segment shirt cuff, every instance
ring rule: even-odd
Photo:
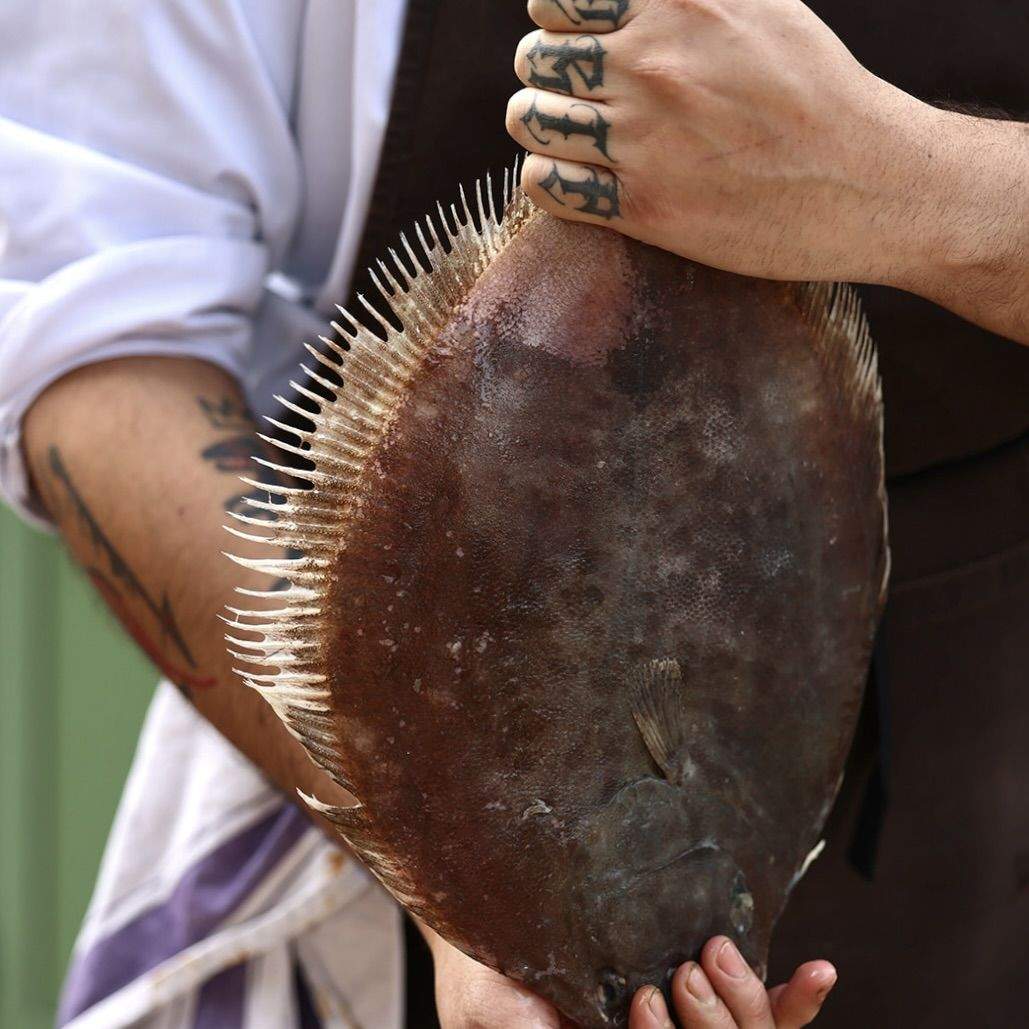
[[[48,385],[76,368],[105,360],[141,355],[198,358],[214,363],[242,381],[245,377],[252,337],[252,315],[261,299],[267,260],[265,247],[251,240],[204,237],[167,237],[104,250],[65,267],[37,284],[29,285],[0,320],[0,494],[28,523],[44,529],[52,527],[37,499],[33,498],[22,447],[21,430],[24,414]]]

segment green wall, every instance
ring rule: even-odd
[[[158,675],[121,632],[54,538],[27,529],[7,510],[0,507],[0,1026],[27,1029],[52,1025],[55,1002],[67,959],[91,892],[104,842],[131,759],[139,727]]]

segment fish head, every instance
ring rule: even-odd
[[[625,1025],[633,994],[643,986],[657,986],[667,994],[675,971],[684,961],[697,959],[704,944],[714,935],[727,935],[756,969],[763,972],[768,942],[764,918],[755,918],[755,899],[746,875],[733,855],[721,845],[714,802],[705,818],[705,805],[695,794],[688,804],[683,790],[655,777],[645,777],[620,788],[606,806],[586,821],[579,834],[583,887],[578,899],[586,911],[581,923],[592,927],[591,936],[580,943],[579,983],[564,977],[565,1009],[584,1026]],[[676,936],[669,934],[669,926],[680,930]]]

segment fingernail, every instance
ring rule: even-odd
[[[662,1027],[668,1024],[668,1011],[661,991],[656,988],[651,987],[646,999],[648,1008],[658,1021]]]
[[[697,964],[692,964],[685,980],[686,989],[700,1004],[709,1005],[715,1001],[715,994],[701,968]]]
[[[816,998],[819,1003],[823,1002],[835,985],[837,980],[836,970],[824,972],[820,977],[824,977],[825,981],[823,985],[816,991]]]
[[[721,970],[731,977],[739,979],[746,977],[747,967],[734,944],[727,940],[720,948],[716,957],[716,963]]]

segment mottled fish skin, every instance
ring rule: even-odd
[[[314,490],[286,498],[279,541],[305,548],[307,562],[269,568],[294,580],[288,606],[308,613],[283,616],[253,647],[276,674],[250,676],[323,766],[360,799],[361,808],[329,810],[345,836],[401,901],[468,954],[531,985],[586,1028],[625,1024],[632,991],[648,981],[667,986],[669,972],[717,932],[731,936],[754,965],[765,966],[772,929],[835,795],[857,715],[887,571],[879,390],[871,347],[855,300],[846,288],[760,282],[699,266],[605,230],[561,222],[532,208],[515,190],[502,243],[455,245],[458,285],[433,287],[440,314],[376,398],[373,365],[384,346],[359,333],[343,363],[344,385],[311,436]]]

